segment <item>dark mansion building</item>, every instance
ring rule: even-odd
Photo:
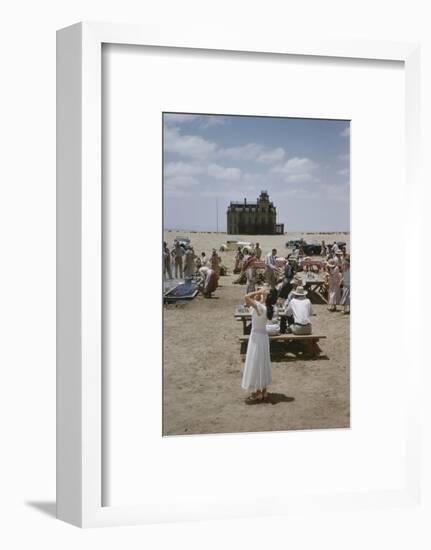
[[[268,191],[262,191],[256,203],[248,203],[244,197],[244,202],[231,202],[227,211],[227,234],[265,235],[284,234],[284,224],[277,224],[276,219],[276,208],[273,203],[269,199]]]

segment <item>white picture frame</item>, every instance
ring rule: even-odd
[[[420,143],[419,75],[420,71],[419,44],[317,40],[313,42],[298,39],[221,36],[216,28],[184,35],[180,30],[166,30],[145,26],[99,23],[81,23],[58,31],[57,39],[57,469],[57,517],[78,526],[85,527],[238,516],[237,512],[225,502],[218,510],[210,509],[197,516],[185,507],[174,516],[140,506],[120,507],[103,506],[102,437],[102,247],[102,44],[150,45],[154,46],[284,55],[297,55],[399,61],[405,64],[406,157],[407,161],[406,189],[411,208],[420,201],[419,155]],[[397,491],[351,495],[324,495],[320,498],[298,500],[298,508],[309,511],[324,506],[339,510],[349,507],[355,509],[371,506],[411,506],[418,503],[420,490],[419,457],[420,436],[419,423],[419,366],[412,365],[408,372],[409,396],[406,430],[409,452],[406,458],[406,485]],[[282,502],[260,507],[263,514],[287,514]],[[412,226],[418,223],[413,209],[409,208],[406,215],[411,217]]]

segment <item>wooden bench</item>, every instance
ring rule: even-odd
[[[270,344],[273,342],[284,342],[288,343],[297,342],[302,344],[308,354],[313,358],[317,358],[321,353],[321,349],[318,344],[320,339],[325,339],[327,336],[314,334],[308,335],[297,335],[290,333],[284,334],[275,334],[269,335]],[[248,341],[251,335],[244,335],[238,338],[241,345],[240,353],[242,354],[246,353]]]

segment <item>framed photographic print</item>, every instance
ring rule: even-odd
[[[350,325],[350,122],[345,120],[305,119],[263,116],[163,113],[164,269],[164,396],[163,435],[268,431],[281,431],[291,429],[348,428],[350,424],[349,347]],[[249,411],[245,408],[238,389],[241,372],[246,405],[264,405]]]
[[[57,220],[58,317],[57,328],[57,501],[59,518],[82,527],[295,513],[329,508],[342,510],[378,506],[412,506],[418,502],[420,488],[418,410],[420,351],[408,345],[416,330],[408,320],[420,311],[420,303],[403,315],[404,297],[412,281],[406,276],[410,255],[420,250],[420,242],[403,244],[416,223],[420,183],[418,175],[419,128],[418,87],[420,65],[417,45],[360,42],[220,36],[214,30],[183,36],[179,29],[84,23],[58,31],[57,80]],[[397,277],[383,276],[392,258],[397,263]]]

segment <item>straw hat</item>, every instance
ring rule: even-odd
[[[327,264],[328,267],[332,268],[337,266],[337,262],[334,260],[332,259],[328,261]]]
[[[292,290],[292,294],[296,296],[306,296],[308,292],[301,286],[298,286],[296,289]]]

